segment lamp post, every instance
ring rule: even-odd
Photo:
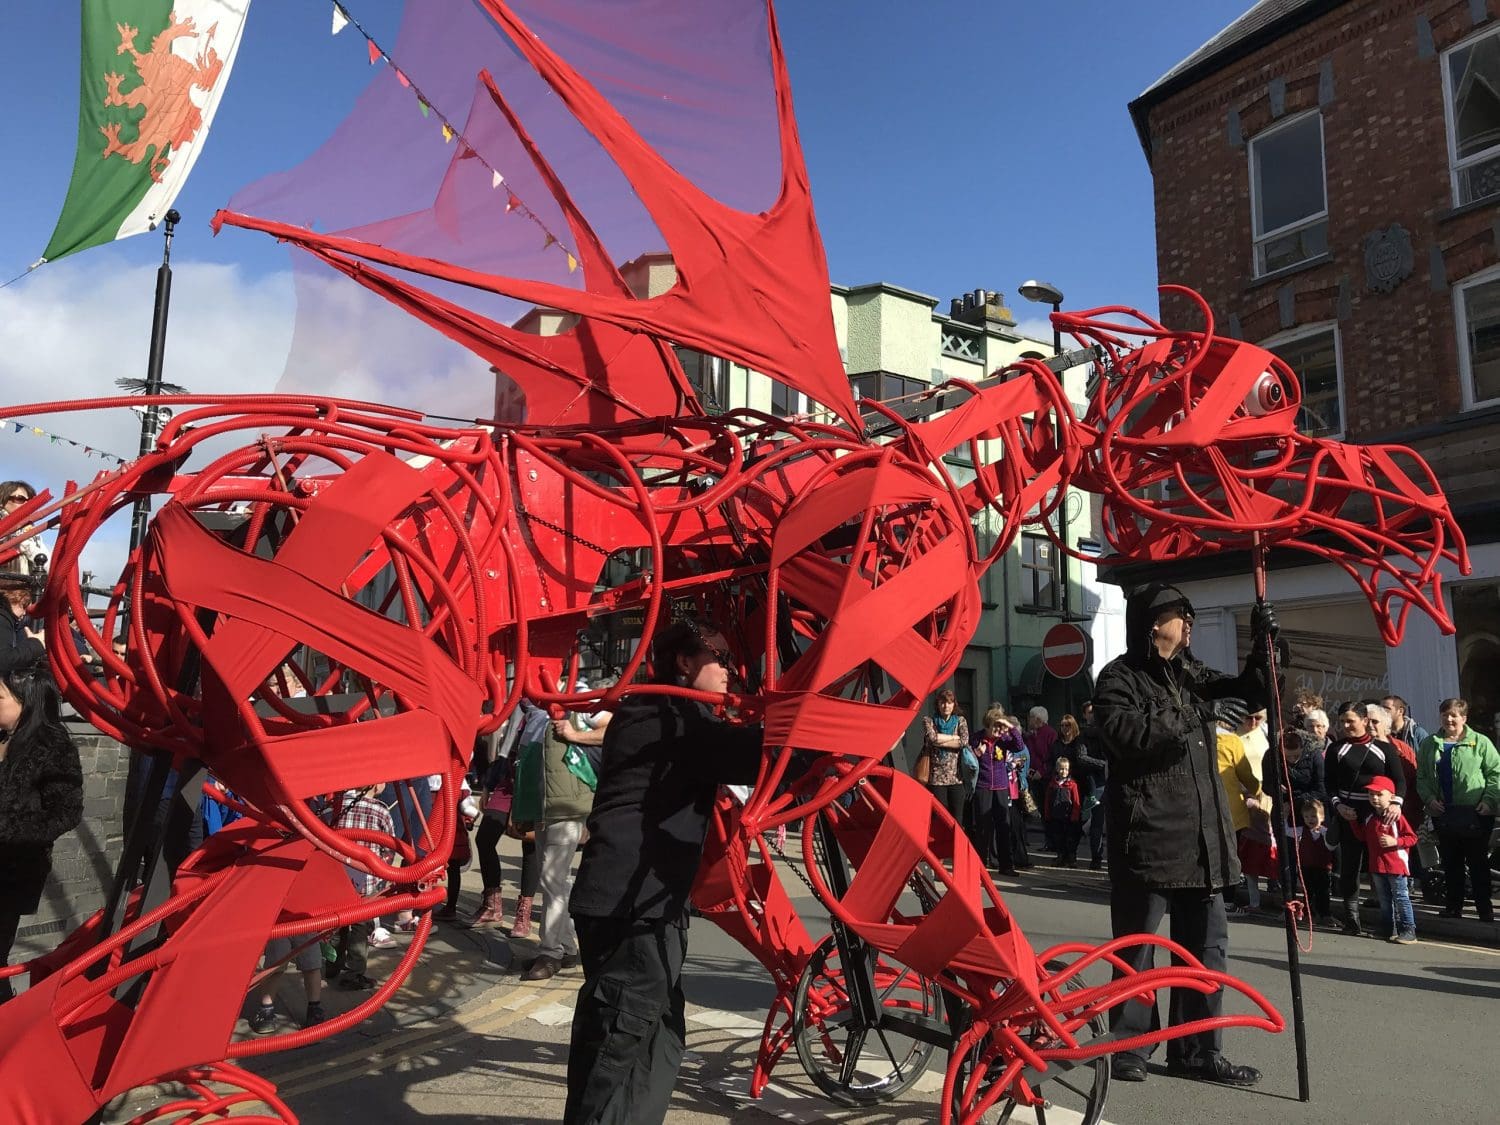
[[[164,388],[161,377],[163,364],[172,278],[170,255],[174,230],[182,217],[173,208],[164,215],[164,240],[162,262],[158,270],[146,377],[138,392],[151,397],[160,394]],[[143,542],[150,511],[150,499],[143,495],[133,504],[130,546],[132,552]],[[143,410],[138,456],[144,457],[150,450],[158,429],[159,413],[156,405],[149,405]]]
[[[1069,556],[1066,549],[1068,541],[1068,495],[1065,491],[1059,506],[1059,536],[1064,547],[1061,569],[1061,607],[1064,621],[1071,619],[1070,603]],[[1051,306],[1053,313],[1059,312],[1064,298],[1062,291],[1050,283],[1033,278],[1022,283],[1018,288],[1019,295],[1029,301]],[[1052,323],[1054,356],[1062,354],[1060,328],[1054,319]]]
[[[1050,305],[1054,313],[1059,312],[1064,299],[1063,293],[1055,286],[1043,281],[1032,279],[1023,283],[1018,289],[1019,295],[1029,301]],[[1054,355],[1061,354],[1061,336],[1060,329],[1054,321],[1053,326],[1053,339]]]

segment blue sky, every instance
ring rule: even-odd
[[[1250,6],[1250,0],[1011,3],[789,0],[778,9],[814,197],[835,283],[884,280],[946,299],[974,287],[1001,290],[1031,332],[1045,332],[1039,309],[1018,300],[1015,287],[1028,276],[1041,276],[1065,290],[1070,308],[1120,302],[1155,310],[1155,258],[1150,176],[1125,106],[1132,97]],[[185,218],[174,249],[177,278],[166,377],[204,391],[270,389],[285,358],[292,314],[287,250],[260,236],[233,230],[213,239],[207,220],[240,187],[300,161],[326,138],[373,75],[354,29],[330,36],[331,4],[318,0],[253,0],[244,41],[210,139],[178,204]],[[152,283],[161,240],[148,234],[51,264],[0,292],[0,400],[12,402],[107,393],[115,376],[144,374]],[[76,144],[79,4],[7,4],[0,21],[14,49],[0,72],[0,146],[8,155],[4,206],[0,208],[0,281],[21,272],[45,246],[63,202]],[[88,479],[101,464],[27,435],[0,437],[0,475]],[[134,450],[131,418],[53,418],[54,430],[123,454]],[[402,7],[398,0],[349,0],[348,9],[382,41],[394,44]]]
[[[1024,275],[1044,274],[1080,303],[1151,301],[1155,270],[1149,175],[1124,106],[1131,97],[1249,6],[1248,0],[1106,3],[1095,0],[1013,3],[800,0],[779,9],[801,128],[834,281],[849,283],[883,279],[943,296],[982,286],[1011,292]],[[255,270],[284,268],[285,254],[249,234],[210,238],[206,219],[239,186],[295,162],[325,137],[372,75],[353,29],[329,36],[329,4],[316,0],[254,0],[236,71],[210,141],[178,205],[186,217],[177,248],[182,258],[239,263]],[[0,117],[0,147],[10,155],[6,206],[0,210],[0,269],[7,279],[35,258],[50,234],[68,182],[76,134],[78,4],[9,4],[2,19],[14,50],[0,76],[7,113]],[[401,5],[394,0],[350,0],[349,9],[378,36],[393,42]],[[160,251],[146,236],[104,252],[126,263],[151,263]]]

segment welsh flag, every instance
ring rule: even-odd
[[[79,137],[74,168],[63,211],[42,262],[152,229],[172,205],[204,145],[215,110],[229,78],[250,0],[82,0],[82,57]]]

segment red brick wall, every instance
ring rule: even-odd
[[[1295,324],[1340,321],[1347,435],[1356,440],[1451,421],[1462,411],[1451,284],[1500,261],[1496,246],[1500,200],[1452,216],[1442,82],[1441,51],[1497,21],[1474,25],[1468,0],[1362,0],[1348,4],[1165,100],[1151,111],[1159,279],[1195,287],[1207,297],[1222,326],[1234,313],[1244,338],[1260,341],[1283,330],[1277,291],[1288,284],[1295,292]],[[1322,108],[1331,261],[1258,284],[1254,280],[1249,192],[1248,139],[1278,120],[1317,106],[1324,61],[1332,64],[1333,98]],[[1389,294],[1366,290],[1363,242],[1367,233],[1400,222],[1412,236],[1414,271]],[[1441,247],[1444,271],[1442,292],[1435,291],[1429,268],[1430,246]],[[1419,57],[1417,17],[1429,20],[1435,51]],[[1285,113],[1273,119],[1269,82],[1285,81]],[[1184,321],[1186,305],[1169,299],[1162,308],[1168,323]],[[1442,460],[1443,439],[1430,437],[1415,444]],[[1243,144],[1231,143],[1230,112],[1237,111]],[[1347,286],[1347,317],[1338,317],[1340,284]],[[1490,469],[1500,462],[1500,453],[1491,452]]]

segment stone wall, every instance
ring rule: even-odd
[[[56,944],[61,936],[103,906],[123,844],[122,810],[129,762],[129,750],[83,723],[70,723],[69,727],[80,753],[84,783],[84,818],[78,829],[55,842],[53,853],[53,867],[37,914],[23,919],[17,945],[16,957],[31,956]]]

